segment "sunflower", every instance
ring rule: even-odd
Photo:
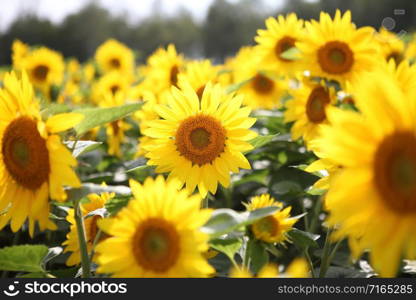
[[[179,73],[183,70],[185,62],[183,56],[178,54],[174,45],[170,44],[166,49],[160,48],[153,53],[147,60],[147,65],[144,71],[145,79],[143,84],[150,88],[152,92],[158,95],[165,92],[169,91],[170,87],[173,86],[178,87],[178,77]]]
[[[104,98],[108,94],[116,95],[116,93],[120,93],[126,96],[129,92],[132,81],[130,76],[123,75],[122,73],[113,71],[114,72],[109,72],[105,74],[101,77],[93,84],[92,89],[92,98],[94,102],[100,105],[100,103]]]
[[[46,122],[42,121],[39,110],[39,105],[34,96],[34,92],[27,75],[23,72],[21,80],[14,72],[6,74],[3,84],[4,88],[0,89],[0,160],[3,162],[0,167],[0,210],[8,209],[6,213],[0,217],[0,229],[11,220],[11,229],[15,232],[20,228],[27,218],[29,219],[29,233],[33,235],[35,221],[38,221],[41,230],[55,228],[54,224],[49,220],[49,209],[48,198],[54,199],[58,201],[64,201],[67,197],[62,185],[77,187],[80,186],[80,182],[72,168],[77,162],[61,142],[58,132],[64,131],[74,126],[84,117],[80,114],[68,113],[51,116]]]
[[[116,71],[126,75],[132,74],[134,70],[134,56],[132,51],[128,47],[121,43],[113,39],[109,39],[98,47],[95,54],[95,59],[100,69],[104,73],[110,72],[112,71]]]
[[[27,55],[23,57],[21,63],[17,65],[21,67],[22,70],[26,71],[32,84],[44,94],[48,99],[51,85],[57,85],[62,84],[65,66],[63,58],[61,54],[45,47],[41,47],[31,51]]]
[[[336,100],[334,89],[326,86],[323,82],[318,83],[305,78],[300,87],[292,92],[293,99],[287,100],[286,105],[287,109],[284,114],[284,121],[287,122],[295,122],[294,123],[291,129],[292,139],[295,140],[301,137],[304,139],[307,144],[319,135],[319,125],[327,123],[326,111]]]
[[[276,18],[271,17],[266,20],[266,30],[261,29],[257,31],[257,35],[254,40],[258,43],[256,48],[263,64],[287,76],[294,75],[299,69],[299,64],[297,60],[292,60],[282,57],[282,54],[289,49],[296,48],[295,43],[303,39],[304,34],[303,21],[298,19],[295,13],[291,13],[285,17],[280,15]]]
[[[404,58],[405,44],[403,40],[394,33],[389,31],[383,27],[382,27],[376,35],[376,40],[379,44],[381,55],[388,61],[392,59],[398,64],[403,61]]]
[[[89,253],[93,250],[94,242],[97,242],[95,238],[102,240],[104,236],[97,237],[98,229],[97,221],[103,217],[99,214],[87,217],[86,216],[92,212],[96,211],[105,207],[106,202],[113,198],[116,195],[113,193],[102,193],[101,195],[91,194],[87,196],[89,202],[81,204],[80,208],[82,215],[84,218],[84,225],[87,245],[87,249]],[[74,214],[74,209],[70,209],[66,219],[70,224],[70,230],[67,235],[65,241],[61,244],[65,246],[64,252],[71,252],[71,253],[66,262],[66,266],[73,266],[78,264],[81,262],[79,240],[76,225]],[[94,255],[93,260],[95,263],[96,259],[96,255]]]
[[[354,84],[354,93],[357,105],[362,114],[333,108],[329,111],[328,116],[331,125],[322,126],[321,137],[313,143],[320,150],[316,153],[319,157],[329,159],[344,167],[332,178],[330,188],[325,198],[326,208],[329,212],[328,224],[338,228],[335,238],[349,237],[350,244],[354,257],[358,257],[363,251],[370,249],[370,261],[374,268],[383,276],[390,277],[396,274],[401,258],[416,259],[416,237],[414,233],[416,226],[416,110],[412,100],[416,95],[405,95],[391,74],[384,72],[376,72],[366,75],[366,79]]]
[[[280,101],[282,97],[286,92],[288,87],[287,82],[277,77],[275,74],[259,69],[259,63],[258,59],[252,59],[248,63],[242,64],[235,69],[234,74],[235,81],[242,84],[241,88],[239,88],[238,93],[244,94],[244,103],[254,109],[272,109],[280,107]]]
[[[319,172],[320,176],[321,176],[319,180],[314,183],[313,188],[319,189],[321,190],[325,190],[329,189],[330,184],[330,180],[335,174],[338,170],[342,168],[342,166],[337,165],[333,162],[328,159],[318,159],[312,163],[307,167],[305,169],[306,172],[314,173]]]
[[[351,21],[351,14],[349,10],[342,16],[338,9],[333,20],[327,13],[321,12],[319,23],[314,20],[305,24],[306,30],[306,34],[303,40],[299,41],[296,45],[302,53],[302,59],[305,69],[310,71],[313,76],[323,77],[329,79],[337,80],[341,83],[357,78],[364,71],[369,71],[377,64],[378,54],[378,46],[374,38],[374,30],[370,27],[364,27],[357,29]]]
[[[203,60],[197,61],[188,62],[185,67],[184,71],[178,74],[178,86],[181,88],[188,82],[197,93],[198,97],[201,98],[206,84],[209,82],[217,82],[217,79],[219,70],[219,66],[213,66],[210,60]]]
[[[258,134],[248,129],[255,123],[256,119],[249,117],[250,111],[248,107],[241,108],[243,97],[229,94],[219,85],[212,86],[209,82],[205,88],[201,99],[188,83],[181,91],[173,86],[167,105],[156,105],[155,110],[162,119],[149,122],[149,127],[142,133],[155,139],[151,147],[146,148],[149,165],[157,165],[156,172],[162,173],[170,172],[169,178],[175,177],[185,184],[188,190],[193,193],[197,185],[201,195],[205,196],[209,190],[214,195],[219,181],[226,188],[230,182],[230,171],[238,172],[239,168],[250,169],[250,164],[242,153],[253,148],[248,142]]]
[[[269,243],[283,243],[288,240],[287,232],[291,230],[293,225],[297,222],[297,218],[291,218],[290,216],[291,206],[281,209],[284,205],[280,202],[278,202],[268,194],[264,194],[251,198],[250,203],[243,203],[248,211],[252,211],[263,207],[274,206],[280,208],[274,214],[263,218],[257,221],[250,226],[251,231],[256,239]]]
[[[121,145],[125,138],[125,132],[132,126],[122,119],[107,123],[106,126],[107,142],[109,146],[108,151],[108,155],[113,155],[121,158],[122,154],[121,149]],[[109,107],[120,106],[125,104],[125,100],[124,95],[120,92],[116,92],[116,94],[108,93],[106,94],[100,104],[101,107]]]
[[[158,176],[155,180],[147,177],[143,185],[131,180],[130,187],[135,198],[129,201],[128,206],[120,211],[115,218],[103,219],[98,222],[99,226],[109,237],[100,243],[96,248],[98,255],[99,273],[111,273],[113,277],[207,277],[215,272],[202,255],[208,250],[208,236],[199,230],[201,226],[205,224],[211,214],[211,210],[205,209],[200,209],[201,199],[198,195],[189,196],[186,190],[178,190],[179,183],[175,180],[166,182],[162,176]]]

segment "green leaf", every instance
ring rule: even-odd
[[[120,197],[115,197],[111,199],[110,199],[106,202],[105,207],[110,215],[111,216],[115,215],[117,212],[127,205],[129,201],[131,198],[131,196],[118,196]]]
[[[43,272],[30,272],[32,273],[28,273],[16,276],[18,278],[48,278],[47,273]]]
[[[228,93],[232,93],[239,90],[240,88],[252,80],[252,78],[250,78],[250,79],[242,81],[241,82],[230,85],[226,88],[226,92]]]
[[[280,57],[284,59],[291,60],[297,60],[301,57],[298,55],[300,54],[300,50],[295,47],[292,47],[280,54]]]
[[[57,114],[63,113],[67,113],[71,111],[71,109],[67,104],[55,103],[50,103],[46,108],[41,111],[41,115],[43,119],[47,119],[50,116]]]
[[[85,116],[83,120],[77,125],[74,128],[77,134],[77,136],[81,136],[91,129],[101,125],[115,121],[124,117],[137,110],[141,108],[142,103],[136,103],[132,104],[128,104],[120,106],[105,108],[91,108],[76,110],[74,112],[80,113]]]
[[[127,173],[129,173],[139,171],[149,170],[150,169],[155,168],[155,166],[145,165],[140,165],[142,166],[138,166],[125,171]]]
[[[313,234],[308,232],[302,231],[298,229],[295,228],[288,232],[288,235],[291,241],[296,245],[303,249],[310,247],[318,247],[316,240],[320,239],[320,235]]]
[[[307,190],[307,194],[312,195],[322,195],[328,190],[315,188],[309,188],[311,189]]]
[[[251,266],[251,271],[256,274],[257,273],[261,270],[261,268],[269,262],[269,256],[266,250],[265,245],[265,244],[260,242],[260,241],[253,239],[251,239],[248,243],[248,249],[250,258]]]
[[[48,253],[46,255],[43,259],[42,264],[43,266],[46,266],[47,261],[48,262],[62,253],[63,249],[63,248],[58,246],[56,247],[52,247],[48,249]],[[43,268],[47,269],[45,267]]]
[[[233,231],[241,227],[249,225],[258,220],[272,214],[280,208],[273,206],[268,207],[264,207],[253,211],[248,212],[238,213],[233,210],[229,209],[218,209],[213,212],[212,217],[208,221],[201,229],[204,232],[211,235],[211,239]]]
[[[118,194],[119,195],[128,195],[132,194],[130,188],[121,185],[117,186],[106,186],[90,183],[85,183],[79,188],[70,188],[66,189],[67,195],[67,201],[73,201],[81,199],[89,195],[90,194],[100,194],[105,192]]]
[[[64,142],[68,148],[73,150],[72,154],[75,157],[77,157],[82,154],[88,152],[92,151],[96,149],[102,144],[101,142],[89,141],[77,141],[74,149],[73,148],[75,142],[73,141],[67,141],[65,142]]]
[[[45,272],[42,266],[42,262],[48,252],[48,248],[43,245],[21,245],[15,246],[7,247],[0,249],[0,270],[20,272]]]
[[[249,152],[266,145],[267,144],[273,141],[273,139],[277,137],[280,134],[275,134],[273,135],[259,135],[250,141],[249,142],[254,148],[251,150]]]
[[[210,241],[210,246],[214,249],[225,254],[226,255],[231,259],[233,259],[236,252],[241,248],[242,244],[242,243],[241,239],[236,238],[232,238],[230,239],[215,239]]]
[[[297,182],[286,180],[273,184],[271,188],[274,193],[281,195],[287,194],[289,193],[294,194],[303,193],[303,189],[301,185]]]

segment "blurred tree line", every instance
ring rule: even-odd
[[[409,31],[416,27],[416,20],[412,17],[416,12],[416,1],[412,0],[295,0],[285,0],[279,11],[268,11],[262,1],[250,0],[243,0],[233,3],[222,0],[215,0],[209,8],[206,18],[201,22],[196,22],[188,11],[182,10],[173,16],[167,16],[162,14],[156,9],[152,15],[135,24],[129,23],[124,16],[114,16],[108,11],[94,2],[90,2],[79,12],[67,16],[62,23],[56,25],[47,20],[38,17],[34,15],[22,15],[12,23],[6,31],[0,34],[0,65],[11,64],[11,45],[14,39],[19,39],[31,45],[41,44],[50,47],[63,53],[65,57],[76,57],[83,62],[93,55],[97,46],[108,38],[113,37],[123,42],[136,51],[141,62],[159,46],[164,46],[170,43],[174,43],[180,51],[191,57],[209,57],[219,61],[223,60],[226,56],[234,54],[242,45],[253,44],[256,30],[264,27],[264,19],[268,16],[275,16],[280,13],[296,12],[299,17],[307,19],[318,17],[321,10],[333,13],[337,7],[344,11],[348,9],[352,10],[354,22],[358,25],[369,25],[379,28],[384,18],[391,17],[396,21],[394,31],[399,32],[403,30]],[[405,15],[394,15],[395,9],[405,10]]]

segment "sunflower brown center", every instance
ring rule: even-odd
[[[113,134],[116,135],[118,134],[120,129],[118,121],[114,121],[110,123],[111,126],[113,130]]]
[[[178,79],[179,69],[177,65],[175,65],[171,68],[170,73],[170,81],[171,85],[176,86],[177,86]]]
[[[384,139],[379,146],[375,154],[374,165],[374,182],[382,198],[386,205],[399,214],[416,214],[416,138],[415,133],[403,131],[394,133]]]
[[[39,81],[45,81],[47,77],[49,71],[49,67],[48,67],[44,65],[39,65],[35,67],[32,72],[34,78]]]
[[[176,146],[179,153],[194,164],[201,166],[210,163],[224,152],[226,136],[226,132],[219,121],[210,116],[205,115],[201,115],[193,116],[186,119],[181,123],[176,133]]]
[[[293,61],[282,57],[281,58],[281,54],[290,49],[294,47],[295,47],[295,42],[297,41],[293,38],[288,36],[285,36],[276,43],[275,48],[275,54],[278,59],[287,62],[289,62]]]
[[[112,85],[110,88],[111,93],[114,95],[120,90],[120,87],[119,86],[115,84],[116,85]]]
[[[274,82],[272,80],[265,76],[261,74],[258,74],[253,78],[252,83],[253,87],[256,92],[260,94],[268,94],[273,91],[274,86]]]
[[[18,184],[28,189],[33,190],[40,188],[43,183],[48,181],[50,171],[49,154],[46,146],[46,142],[40,135],[37,129],[37,125],[35,121],[27,117],[19,117],[10,123],[5,130],[2,140],[2,151],[3,161],[9,174]]]
[[[279,224],[277,220],[272,216],[267,216],[254,223],[254,231],[260,233],[265,233],[269,234],[273,236],[277,233],[279,228]]]
[[[121,65],[120,60],[117,58],[112,58],[109,62],[111,67],[115,69],[119,69]]]
[[[319,64],[323,71],[332,74],[342,74],[346,73],[350,71],[353,65],[354,61],[354,55],[350,48],[346,43],[338,41],[331,41],[322,46],[318,51],[318,60]]]
[[[326,119],[326,115],[325,108],[330,102],[330,97],[328,91],[323,87],[320,86],[313,89],[308,98],[306,106],[306,114],[310,122],[317,123],[321,123]]]
[[[165,220],[157,218],[149,218],[138,226],[133,241],[133,252],[137,262],[140,265],[145,269],[157,272],[163,272],[167,271],[174,266],[178,259],[180,254],[180,238],[174,226]]]

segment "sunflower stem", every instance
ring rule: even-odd
[[[85,231],[84,221],[81,210],[79,200],[74,201],[74,209],[75,215],[74,213],[76,223],[78,239],[79,239],[80,251],[81,256],[82,276],[84,278],[89,278],[91,274],[90,273],[90,261],[87,246]]]
[[[319,278],[324,278],[327,271],[329,267],[331,258],[331,251],[330,246],[331,242],[330,240],[330,236],[332,232],[332,228],[328,227],[324,246],[323,251],[319,273]]]
[[[307,261],[309,265],[311,272],[312,278],[316,278],[316,273],[315,275],[313,263],[308,250],[310,249],[307,246],[304,251],[304,254]]]
[[[100,239],[102,235],[102,233],[101,229],[99,229],[94,239],[91,251],[89,255],[90,262],[91,261],[92,261],[95,250],[95,247],[96,245]]]

